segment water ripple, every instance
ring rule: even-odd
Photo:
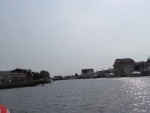
[[[0,90],[0,103],[1,103],[5,105],[10,109],[11,113],[42,113],[40,112],[47,113],[149,113],[150,111],[150,77],[140,77],[134,78],[131,77],[127,78],[119,78],[107,79],[103,78],[99,79],[72,80],[64,81],[58,81],[51,84],[47,84],[44,86],[31,87],[11,89],[4,90]]]

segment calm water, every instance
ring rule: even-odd
[[[96,79],[74,80],[69,80],[53,82],[53,83],[42,86],[20,88],[0,90],[0,102],[9,108],[11,113],[139,113],[150,113],[150,77],[138,77],[134,78],[104,78]]]

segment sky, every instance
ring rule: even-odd
[[[81,74],[81,69],[93,68],[95,72],[104,69],[112,68],[114,63],[115,59],[122,58],[133,58],[136,62],[141,61],[146,61],[150,53],[150,43],[150,14],[149,16],[150,8],[149,6],[150,2],[149,0],[0,0],[0,66],[0,70],[11,70],[16,68],[31,69],[34,71],[39,72],[42,70],[48,70],[51,76],[63,75],[64,76],[74,74],[76,73]]]

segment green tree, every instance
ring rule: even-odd
[[[78,78],[78,74],[76,72],[75,77],[76,78]]]
[[[40,74],[37,72],[32,72],[33,78],[35,80],[40,79]]]
[[[40,76],[41,78],[50,77],[50,73],[47,71],[43,70],[41,71],[40,72]]]

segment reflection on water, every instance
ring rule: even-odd
[[[131,103],[129,103],[130,107],[134,110],[132,111],[136,113],[138,112],[140,113],[144,112],[142,113],[146,112],[150,112],[149,106],[150,104],[150,91],[149,93],[150,87],[149,89],[150,85],[150,80],[149,82],[150,78],[149,77],[145,77],[143,78],[136,78],[128,79],[128,83],[127,81],[123,82],[125,83],[124,89],[126,90],[126,94],[130,100],[129,102]]]
[[[0,90],[0,103],[4,104],[5,105],[10,109],[11,113],[42,113],[40,112],[47,113],[139,113],[149,113],[150,111],[150,77],[136,77],[134,78],[130,77],[128,78],[108,78],[92,79],[78,80],[58,81],[51,84],[47,84],[44,86],[29,87],[23,88],[8,89],[4,90]]]

